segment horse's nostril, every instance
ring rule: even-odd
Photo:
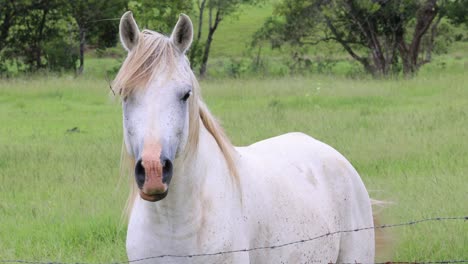
[[[143,186],[145,181],[146,176],[145,174],[145,170],[142,164],[142,160],[141,159],[137,161],[135,168],[135,177],[137,185],[140,189],[144,187]]]
[[[161,162],[163,166],[163,183],[169,184],[171,180],[173,171],[173,167],[172,162],[168,159],[161,159]]]
[[[169,159],[161,158],[162,171],[163,173],[162,178],[162,182],[168,184],[170,183],[172,177],[173,171],[173,167],[172,163]],[[138,160],[135,166],[135,177],[137,185],[140,189],[142,189],[146,179],[146,175],[142,160]]]

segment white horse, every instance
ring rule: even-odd
[[[310,241],[279,247],[275,246],[333,232],[374,226],[370,198],[359,175],[349,162],[333,148],[302,133],[290,133],[256,143],[247,147],[233,147],[201,99],[199,87],[185,54],[192,42],[193,26],[188,16],[181,14],[170,38],[149,30],[140,31],[130,11],[122,16],[120,24],[120,39],[128,54],[114,82],[113,89],[122,96],[124,137],[127,152],[135,162],[135,193],[130,196],[132,203],[126,243],[129,260],[145,259],[137,263],[308,263],[316,262],[331,263],[374,263],[374,230],[334,234]],[[258,248],[271,248],[193,257],[153,257],[161,255],[180,255],[203,254]]]

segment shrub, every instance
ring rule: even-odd
[[[76,63],[79,57],[78,51],[79,49],[77,43],[70,43],[65,40],[60,38],[56,38],[46,43],[44,47],[44,51],[48,66],[49,70],[53,71],[72,70],[76,71]]]

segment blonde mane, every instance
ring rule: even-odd
[[[192,86],[192,95],[189,99],[189,134],[186,149],[186,157],[191,156],[197,148],[199,139],[200,123],[203,125],[216,141],[225,160],[231,176],[236,185],[239,186],[239,178],[235,163],[234,157],[236,152],[233,146],[216,119],[212,115],[201,98],[200,90],[198,82],[187,62],[186,66],[181,69],[177,68],[177,63],[180,53],[169,38],[153,31],[143,30],[139,36],[139,41],[136,47],[129,53],[112,84],[112,90],[123,98],[125,98],[137,89],[145,89],[149,81],[156,77],[170,78],[174,74],[189,75]],[[127,153],[124,147],[122,147],[121,170],[121,174],[129,178],[131,189],[126,208],[126,215],[128,216],[138,193],[135,181],[132,176],[135,163],[134,159]]]

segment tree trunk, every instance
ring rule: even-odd
[[[370,45],[373,62],[375,69],[375,73],[382,76],[386,76],[388,73],[388,64],[383,53],[382,54],[382,49],[379,42],[377,38],[377,36],[375,36],[375,32],[371,32],[372,39]]]
[[[198,1],[199,15],[198,28],[196,37],[195,37],[188,54],[191,67],[193,71],[198,65],[197,65],[201,48],[201,39],[203,23],[203,16],[206,3],[207,0],[202,0],[200,3],[200,0]]]
[[[85,30],[84,26],[80,26],[79,29],[80,44],[79,49],[79,60],[80,62],[79,67],[77,71],[77,75],[81,75],[84,69],[84,52],[85,44],[86,28]]]
[[[200,77],[202,78],[206,77],[207,68],[207,64],[209,56],[210,49],[213,35],[214,34],[214,30],[210,29],[208,35],[203,54],[201,63],[200,72]]]
[[[262,45],[259,45],[259,46],[255,60],[255,66],[257,70],[257,72],[260,66],[261,59],[261,55]]]
[[[360,13],[360,8],[356,5],[356,1],[352,0],[345,0],[344,3],[350,16],[351,16],[354,24],[357,25],[363,36],[365,36],[365,40],[370,51],[373,63],[373,67],[364,64],[369,64],[368,60],[364,61],[360,61],[366,69],[366,71],[371,71],[373,75],[381,75],[383,76],[388,74],[389,63],[387,62],[380,42],[377,33],[378,31],[373,21],[366,17],[363,17]],[[350,46],[347,44],[348,48]]]
[[[36,69],[42,68],[42,61],[41,57],[42,53],[42,47],[41,43],[43,40],[43,36],[46,20],[49,9],[44,9],[43,12],[41,20],[39,25],[37,37],[36,42],[36,49],[34,53],[35,58]]]
[[[220,10],[218,9],[217,8],[215,19],[213,24],[212,17],[212,13],[213,9],[214,8],[210,7],[209,22],[209,30],[207,40],[205,44],[205,46],[202,58],[200,72],[200,77],[202,78],[206,77],[207,68],[207,64],[212,40],[213,40],[213,36],[221,20]]]
[[[202,0],[202,1],[199,5],[199,14],[198,31],[196,41],[200,41],[202,32],[203,20],[203,15],[206,2],[206,0]]]
[[[418,61],[421,43],[422,38],[429,28],[431,24],[436,16],[438,12],[437,0],[428,0],[422,4],[421,8],[417,11],[416,22],[412,40],[409,46],[404,42],[404,38],[401,36],[399,40],[399,48],[403,63],[403,72],[405,76],[410,76],[417,72],[421,64]]]
[[[362,28],[364,33],[367,38],[369,48],[370,48],[374,66],[375,70],[375,73],[382,76],[386,76],[388,73],[388,63],[385,58],[383,51],[382,46],[377,35],[377,30],[374,25],[370,21],[366,21],[364,26]]]
[[[436,38],[438,25],[440,24],[442,17],[443,16],[439,15],[435,23],[432,25],[431,30],[431,34],[427,48],[426,53],[425,60],[424,62],[426,63],[431,61],[432,59],[432,52],[434,47],[435,39]]]

